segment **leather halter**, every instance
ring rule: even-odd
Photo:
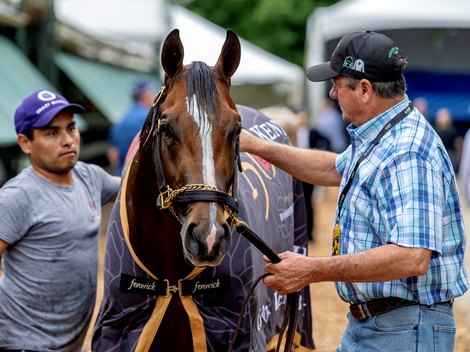
[[[152,117],[151,130],[144,143],[148,142],[148,136],[152,135],[155,139],[154,154],[154,163],[158,180],[159,192],[156,202],[157,207],[161,210],[169,210],[174,217],[181,223],[181,217],[173,206],[187,206],[187,204],[195,202],[215,202],[224,205],[225,210],[229,214],[229,218],[233,220],[238,210],[237,194],[238,190],[238,172],[241,172],[241,163],[239,153],[239,142],[237,141],[234,172],[231,190],[231,195],[212,186],[203,184],[189,184],[177,189],[173,190],[167,182],[161,158],[160,149],[160,141],[161,133],[160,128],[161,118],[160,107],[166,96],[165,85],[160,90],[155,99],[152,108]]]

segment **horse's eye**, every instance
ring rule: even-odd
[[[242,127],[240,124],[236,129],[234,135],[233,133],[234,142],[237,142],[241,132],[242,128]]]
[[[240,134],[242,130],[242,126],[241,124],[237,127],[235,135],[237,137],[239,137]]]
[[[173,134],[171,127],[166,123],[162,123],[160,126],[160,132],[165,136],[168,138],[171,138]]]

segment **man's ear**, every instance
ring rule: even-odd
[[[364,103],[369,102],[370,102],[371,99],[373,94],[373,89],[372,85],[370,81],[366,79],[361,79],[358,86],[360,86],[358,88],[360,89],[362,98]]]
[[[19,134],[17,137],[17,142],[19,146],[26,155],[29,155],[31,152],[31,140],[27,138],[24,134]]]

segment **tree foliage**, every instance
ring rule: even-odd
[[[272,53],[298,65],[303,65],[307,19],[314,9],[320,6],[328,6],[339,1],[337,0],[225,0],[201,0],[183,1],[173,0],[173,2],[179,3],[195,13],[224,28],[229,28],[235,31],[239,36]]]

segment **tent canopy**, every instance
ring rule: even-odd
[[[159,80],[152,76],[136,71],[120,68],[103,63],[70,54],[62,53],[57,53],[54,58],[57,65],[83,93],[102,113],[109,121],[114,122],[118,121],[131,104],[132,100],[129,88],[134,80],[141,78],[145,79],[153,83],[157,89],[162,84]]]
[[[393,2],[379,2],[372,0],[343,0],[337,4],[314,11],[307,21],[306,67],[328,60],[338,41],[344,34],[354,31],[373,30],[386,34],[394,40],[407,57],[408,67],[405,74],[408,84],[408,93],[411,99],[422,95],[428,98],[431,116],[440,106],[449,106],[455,120],[470,120],[470,63],[467,59],[470,49],[467,44],[470,40],[470,3],[466,0],[450,0],[446,1],[436,0],[397,0]],[[314,117],[319,111],[327,95],[328,83],[311,83],[307,84],[309,107]]]
[[[129,0],[54,0],[54,12],[59,21],[69,24],[75,28],[103,41],[113,44],[125,46],[129,50],[149,54],[154,46],[160,44],[162,37],[167,33],[166,8],[166,0],[141,0],[137,2]]]
[[[103,57],[110,57],[110,50],[106,50],[106,43],[126,50],[131,53],[149,57],[159,64],[160,60],[158,54],[163,40],[172,29],[178,28],[185,50],[184,62],[203,61],[210,65],[215,65],[227,33],[224,29],[180,6],[168,4],[166,0],[140,0],[137,7],[134,0],[55,0],[53,5],[58,22],[71,27],[73,31],[61,32],[69,36],[72,43],[85,42],[71,37],[79,31],[90,37],[98,39],[100,43],[94,44],[101,53],[87,56],[99,60]],[[253,99],[253,95],[267,95],[274,92],[289,101],[301,101],[304,82],[304,73],[302,68],[241,39],[242,56],[240,65],[232,80],[233,88],[248,86],[250,98]],[[80,48],[79,55],[85,55],[88,48]],[[254,85],[260,87],[257,91],[253,89]],[[259,96],[260,101],[266,97]],[[109,60],[109,63],[118,64]]]
[[[226,30],[179,6],[173,6],[171,12],[171,27],[180,29],[180,36],[185,48],[185,52],[184,63],[190,63],[193,61],[203,61],[210,65],[214,65],[216,62],[225,39],[226,34]],[[240,65],[231,83],[235,85],[249,84],[261,84],[279,82],[303,82],[304,74],[302,68],[268,52],[258,47],[243,39],[240,39],[242,53]]]

